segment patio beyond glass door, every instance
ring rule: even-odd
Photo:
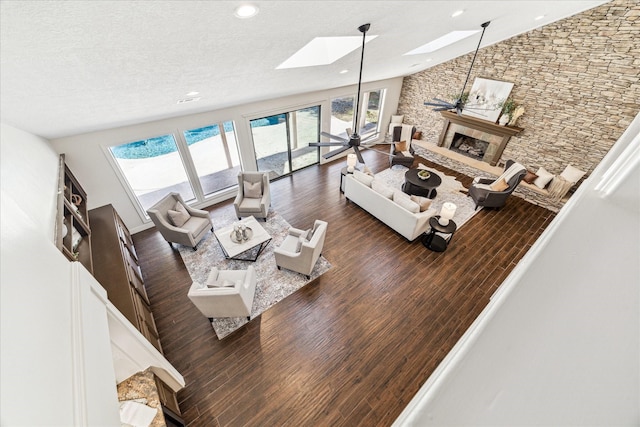
[[[240,166],[233,122],[227,121],[220,125],[216,124],[200,128],[188,130],[183,132],[192,159],[197,173],[204,196],[206,197],[237,184],[237,176]]]
[[[143,210],[147,210],[171,191],[178,192],[186,202],[193,200],[195,196],[193,189],[189,181],[173,135],[169,134],[112,147],[109,148],[121,171],[138,200]]]
[[[319,162],[319,149],[315,147],[309,147],[309,143],[319,141],[320,117],[320,106],[315,106],[295,111],[256,119],[250,121],[253,140],[258,170],[269,173],[270,180],[289,174],[297,170]]]

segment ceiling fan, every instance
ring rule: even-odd
[[[463,86],[459,96],[453,103],[448,102],[438,98],[433,98],[436,102],[425,102],[424,105],[429,106],[434,106],[433,111],[455,110],[460,115],[464,107],[464,100],[463,102],[464,93],[467,84],[483,37],[486,29],[489,25],[491,21],[488,21],[482,24],[481,23],[482,31],[481,35],[476,49],[468,72]]]
[[[340,147],[323,155],[323,158],[328,159],[333,157],[353,148],[359,162],[364,164],[364,160],[361,154],[360,149],[361,144],[372,139],[377,136],[377,132],[362,139],[358,133],[359,125],[358,121],[359,117],[360,101],[362,76],[364,53],[364,49],[366,41],[366,33],[370,27],[370,23],[359,26],[358,30],[363,33],[359,78],[358,83],[356,107],[354,116],[353,129],[352,133],[348,137],[348,139],[325,132],[320,132],[321,135],[334,140],[329,142],[312,142],[307,145],[317,147],[332,146],[336,146]],[[387,155],[388,153],[383,153]]]

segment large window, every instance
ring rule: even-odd
[[[234,127],[231,121],[185,131],[180,135],[168,134],[108,148],[143,212],[152,206],[169,192],[178,192],[186,202],[203,199],[225,189],[237,185],[237,175],[239,168],[239,160]]]
[[[170,191],[175,191],[181,194],[185,201],[193,200],[196,196],[189,182],[173,135],[164,135],[109,148],[110,149],[123,174],[142,207],[145,211],[158,201]]]
[[[204,196],[208,196],[221,190],[237,185],[237,176],[240,165],[235,134],[232,122],[228,121],[223,124],[221,133],[219,124],[185,131],[184,136],[200,182]]]
[[[361,103],[360,116],[358,120],[360,128],[358,132],[362,137],[379,131],[379,126],[380,108],[383,102],[383,98],[384,90],[365,92],[361,94]],[[346,97],[335,98],[331,100],[331,122],[330,133],[339,136],[348,137],[346,129],[353,127],[355,108],[356,96],[348,96]]]
[[[320,106],[315,106],[290,112],[251,120],[251,129],[258,170],[268,172],[271,179],[289,174],[294,171],[319,162],[319,148],[307,145],[311,142],[319,142],[320,118]]]

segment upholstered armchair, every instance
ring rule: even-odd
[[[259,172],[246,172],[240,171],[238,175],[238,193],[234,201],[234,206],[238,220],[243,217],[252,216],[266,220],[271,201],[268,173]]]
[[[190,246],[197,251],[197,245],[209,230],[213,231],[213,225],[208,212],[204,210],[195,209],[187,205],[178,193],[172,192],[167,195],[153,206],[146,211],[158,230],[168,243],[173,247],[172,243]]]
[[[484,207],[499,208],[505,205],[507,198],[515,189],[526,174],[526,170],[524,166],[512,160],[507,160],[504,171],[502,175],[496,179],[488,178],[475,178],[469,190],[468,195],[472,197],[476,209],[480,206]]]
[[[309,279],[312,271],[316,263],[322,252],[326,234],[328,223],[320,220],[316,220],[312,229],[308,230],[302,230],[291,227],[288,232],[287,236],[280,246],[274,249],[274,254],[277,267],[279,269],[283,268],[303,274]]]
[[[392,142],[390,145],[390,151],[389,155],[390,167],[397,164],[405,166],[409,168],[411,167],[414,161],[415,150],[414,149],[411,142],[414,134],[416,130],[415,126],[409,125],[400,125],[394,127],[393,130]],[[400,145],[403,140],[405,147]]]
[[[224,317],[245,317],[250,318],[256,287],[256,273],[253,266],[248,266],[247,270],[219,270],[216,266],[212,269],[205,284],[193,282],[188,293],[188,297],[197,308],[209,319]]]

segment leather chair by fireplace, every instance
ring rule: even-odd
[[[476,177],[469,190],[468,195],[474,200],[476,210],[480,206],[484,207],[499,208],[505,205],[507,199],[519,184],[526,174],[526,168],[520,164],[512,160],[508,160],[505,165],[504,173],[496,179]]]
[[[411,167],[414,161],[415,150],[412,146],[411,142],[416,130],[416,126],[406,125],[398,125],[393,128],[393,135],[389,155],[390,167],[397,164],[405,166],[409,168]],[[398,145],[395,144],[403,141],[406,141],[406,150]]]

